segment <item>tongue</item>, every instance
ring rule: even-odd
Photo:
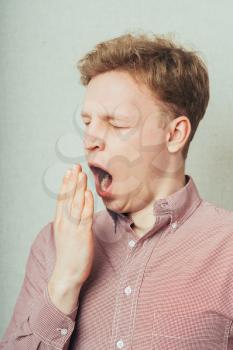
[[[99,176],[99,180],[101,189],[102,191],[106,191],[110,185],[112,181],[110,176],[107,174],[105,174],[104,177]]]

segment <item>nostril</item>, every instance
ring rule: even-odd
[[[103,150],[104,148],[104,141],[100,139],[96,139],[92,140],[88,139],[89,140],[85,139],[84,142],[84,147],[89,150],[98,149]]]

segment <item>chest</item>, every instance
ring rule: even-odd
[[[196,350],[226,350],[229,343],[230,330],[233,315],[231,291],[232,284],[231,275],[230,260],[218,247],[207,249],[205,240],[181,240],[177,237],[168,241],[162,234],[137,249],[125,250],[121,260],[119,253],[112,250],[111,255],[102,256],[101,262],[98,260],[90,281],[83,290],[80,311],[78,316],[79,344],[87,347],[92,348],[94,340],[92,334],[99,334],[95,339],[95,350],[102,349],[157,350]]]

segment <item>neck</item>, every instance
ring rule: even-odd
[[[146,206],[142,209],[136,212],[132,212],[128,214],[133,220],[133,225],[132,227],[135,233],[140,237],[150,230],[149,229],[153,227],[155,221],[155,217],[153,211],[153,206],[155,201],[159,199],[164,198],[177,191],[185,185],[185,175],[183,174],[179,178],[173,179],[163,179],[156,184],[157,190],[154,196],[152,201]]]

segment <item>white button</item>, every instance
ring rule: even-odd
[[[127,286],[124,291],[126,295],[130,295],[132,291],[131,287],[129,286]]]
[[[61,336],[62,335],[64,335],[62,336],[67,335],[68,331],[66,328],[64,328],[60,329]]]
[[[135,245],[136,244],[134,240],[130,240],[128,244],[130,248],[133,248]]]
[[[171,225],[173,229],[174,227],[174,230],[177,226],[177,222],[173,222]]]
[[[122,349],[124,345],[123,341],[121,339],[117,341],[116,345],[118,349]]]

